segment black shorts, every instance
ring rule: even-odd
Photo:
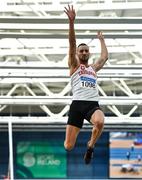
[[[101,109],[97,101],[87,101],[75,100],[73,101],[72,101],[69,112],[69,116],[67,124],[75,126],[79,128],[82,128],[84,120],[85,118],[89,123],[91,118],[91,117],[94,112],[98,109],[102,110]]]

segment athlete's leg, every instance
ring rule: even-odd
[[[89,142],[88,143],[88,147],[92,147],[93,148],[96,142],[100,136],[102,132],[104,125],[104,113],[99,109],[95,111],[91,117],[91,118],[90,122],[94,125],[93,126],[91,137]]]
[[[93,126],[91,137],[87,145],[88,145],[87,150],[84,156],[85,163],[88,164],[90,163],[91,159],[93,156],[93,149],[96,142],[100,136],[102,132],[104,124],[104,116],[103,112],[99,109],[95,111],[91,117],[91,118],[90,122],[94,125]]]
[[[64,146],[66,150],[70,150],[73,149],[74,145],[75,145],[78,134],[79,134],[80,128],[73,126],[68,124],[66,128],[66,134],[64,144]]]

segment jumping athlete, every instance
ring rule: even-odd
[[[74,146],[78,135],[83,125],[84,119],[88,121],[93,125],[92,132],[90,139],[87,144],[87,150],[84,156],[85,164],[89,164],[93,156],[93,150],[96,142],[100,136],[102,132],[104,124],[104,114],[99,106],[99,96],[97,86],[97,73],[104,65],[108,58],[108,53],[102,32],[98,32],[97,36],[100,42],[101,48],[101,54],[99,59],[93,64],[88,64],[89,56],[90,54],[88,44],[82,43],[76,48],[76,41],[74,25],[75,18],[76,14],[74,9],[72,5],[68,5],[64,11],[67,15],[69,20],[69,56],[68,63],[70,71],[72,91],[73,95],[73,99],[70,108],[69,112],[69,116],[66,129],[66,135],[65,139],[64,146],[66,150],[71,150]]]

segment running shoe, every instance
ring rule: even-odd
[[[89,147],[88,147],[86,152],[84,156],[85,164],[89,164],[90,163],[92,158],[93,158],[93,152],[94,152],[93,148]]]

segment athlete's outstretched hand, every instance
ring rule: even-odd
[[[69,4],[67,8],[66,6],[64,11],[67,15],[70,21],[74,21],[75,19],[76,14],[72,4],[71,7]]]
[[[104,40],[104,37],[101,31],[98,31],[97,34],[98,39],[100,40]]]

